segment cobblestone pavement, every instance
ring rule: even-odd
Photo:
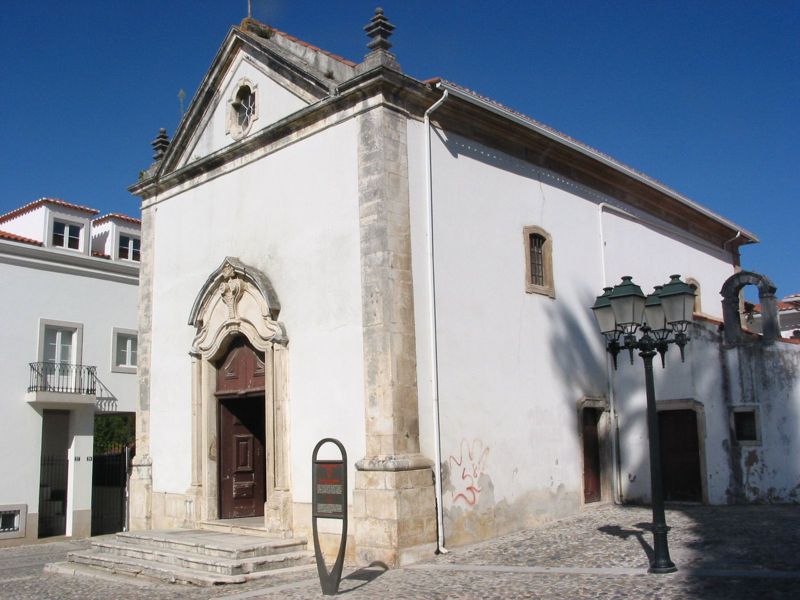
[[[379,568],[349,570],[339,589],[346,599],[447,599],[564,598],[569,600],[632,598],[734,600],[743,599],[800,599],[800,506],[702,507],[698,506],[672,507],[667,512],[671,556],[680,570],[667,576],[646,574],[652,537],[649,532],[650,511],[646,508],[606,506],[590,509],[581,515],[472,546],[452,549],[449,553],[409,567],[387,571]],[[0,599],[154,599],[284,600],[322,598],[315,570],[306,570],[236,586],[202,588],[41,573],[42,564],[63,559],[67,551],[87,546],[87,542],[64,541],[20,548],[0,549]]]

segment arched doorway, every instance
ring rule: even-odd
[[[243,511],[256,511],[252,516],[263,515],[264,528],[286,537],[292,534],[293,508],[288,446],[288,340],[284,327],[277,319],[281,308],[276,294],[267,276],[234,257],[227,257],[209,277],[199,293],[191,310],[189,324],[197,329],[190,353],[192,360],[192,482],[187,494],[189,521],[204,521],[241,516]],[[241,506],[222,509],[222,498],[231,498],[240,504],[260,505],[260,510]],[[255,473],[264,476],[262,494]],[[257,468],[255,463],[262,455],[265,466]],[[244,474],[253,472],[250,480]],[[264,449],[259,453],[259,442]]]
[[[264,362],[242,336],[236,336],[217,367],[216,388],[215,394],[218,400],[219,518],[263,517],[266,494],[265,386],[266,380]]]

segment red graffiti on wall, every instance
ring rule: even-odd
[[[467,505],[472,506],[476,504],[481,490],[479,486],[479,479],[483,472],[485,463],[489,452],[489,448],[485,448],[482,441],[477,439],[470,444],[465,438],[461,443],[461,452],[458,458],[452,455],[449,457],[452,473],[451,482],[455,488],[452,492],[452,502],[463,500]]]

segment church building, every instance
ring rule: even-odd
[[[156,161],[130,189],[142,202],[138,370],[137,443],[131,483],[130,528],[196,527],[211,521],[246,519],[279,536],[308,535],[311,528],[311,454],[316,442],[329,436],[340,440],[348,452],[349,549],[359,563],[403,564],[442,548],[477,541],[588,509],[596,503],[646,498],[646,439],[642,406],[614,403],[611,365],[590,310],[596,296],[628,274],[647,291],[676,274],[697,286],[697,311],[720,320],[719,289],[739,269],[739,246],[759,241],[743,228],[610,157],[503,105],[444,79],[417,80],[404,73],[390,46],[393,27],[379,8],[367,26],[369,52],[361,62],[351,62],[248,18],[230,30],[171,141],[163,130],[154,144]],[[694,372],[690,344],[685,365],[674,359],[676,376],[657,380],[659,397],[685,399],[691,390],[669,386]],[[722,502],[724,494],[709,487],[701,501]],[[641,369],[629,376],[643,398]]]

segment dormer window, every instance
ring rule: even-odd
[[[230,110],[228,120],[228,131],[234,139],[239,139],[245,136],[250,130],[253,122],[257,119],[258,115],[257,93],[256,86],[246,79],[239,81],[235,94],[230,99]]]
[[[75,224],[67,223],[60,221],[53,221],[53,228],[52,245],[56,247],[78,250],[80,249],[80,242],[81,226]]]
[[[130,260],[140,262],[140,239],[129,235],[120,235],[119,239],[118,256],[119,260]]]

